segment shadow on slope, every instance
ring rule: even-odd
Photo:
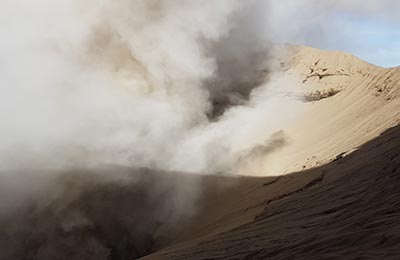
[[[181,236],[171,245],[142,259],[186,259],[231,259],[253,260],[260,259],[399,259],[400,253],[400,125],[384,132],[377,138],[361,146],[357,151],[344,157],[339,156],[327,165],[282,177],[242,179],[243,183],[219,198],[208,198],[208,205],[191,227],[181,231]],[[209,218],[208,222],[204,223],[203,218]],[[227,203],[232,210],[225,208]],[[249,218],[242,218],[247,214]],[[214,218],[208,215],[219,216]]]
[[[387,131],[377,138],[367,143],[348,156],[341,156],[327,165],[287,176],[258,178],[252,177],[207,176],[115,167],[107,167],[100,170],[77,170],[57,175],[39,192],[34,194],[13,211],[1,214],[0,229],[0,259],[60,260],[67,259],[86,260],[97,259],[133,259],[146,255],[143,259],[232,259],[347,259],[398,259],[400,239],[400,174],[400,126]]]
[[[0,260],[17,260],[27,259],[32,260],[77,259],[75,260],[106,259],[118,260],[136,258],[149,253],[153,246],[155,233],[162,226],[182,224],[195,213],[196,205],[202,201],[196,188],[202,186],[202,180],[200,176],[178,173],[165,172],[146,169],[134,169],[118,167],[104,167],[96,170],[77,170],[61,173],[53,172],[44,174],[47,182],[36,192],[31,192],[30,197],[26,198],[12,209],[5,212],[0,210]],[[43,174],[33,174],[32,183]],[[11,201],[13,195],[9,195]],[[4,201],[8,198],[0,198]]]

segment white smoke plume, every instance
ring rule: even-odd
[[[2,139],[0,150],[2,167],[7,169],[20,168],[51,167],[62,168],[71,165],[123,164],[133,166],[198,172],[227,170],[241,151],[251,148],[252,143],[259,144],[267,140],[272,131],[273,118],[260,122],[265,115],[258,114],[247,116],[261,108],[231,111],[216,122],[210,122],[215,103],[243,103],[250,95],[252,89],[261,85],[266,79],[268,67],[268,44],[265,36],[257,31],[267,13],[267,9],[254,15],[260,3],[225,0],[209,3],[177,0],[165,1],[45,1],[19,1],[5,1],[1,10],[3,22],[0,29],[2,39],[0,67],[2,71],[0,105],[2,124],[0,135]],[[195,158],[192,162],[184,157]],[[222,154],[217,158],[211,154]]]
[[[193,214],[201,193],[201,184],[188,177],[169,177],[172,171],[203,173],[236,173],[243,160],[250,159],[256,148],[257,154],[273,150],[272,146],[284,146],[285,135],[279,135],[280,142],[270,142],[270,138],[292,114],[291,102],[284,103],[274,98],[271,91],[280,85],[273,75],[272,48],[266,35],[260,31],[268,13],[262,1],[222,0],[218,1],[182,0],[127,0],[115,1],[35,0],[2,1],[0,12],[0,116],[1,120],[0,137],[0,230],[0,259],[63,259],[128,259],[141,256],[151,249],[156,230],[166,222],[174,223]]]
[[[261,1],[220,0],[216,1],[190,0],[78,0],[2,0],[0,11],[0,173],[0,216],[12,221],[1,221],[0,229],[8,231],[0,234],[0,259],[61,259],[61,252],[75,252],[75,259],[127,259],[142,255],[149,250],[154,230],[159,227],[159,221],[189,215],[198,192],[198,186],[176,179],[160,182],[146,179],[147,170],[132,170],[135,177],[119,180],[118,170],[110,170],[101,165],[122,165],[136,169],[143,168],[163,170],[151,171],[151,175],[162,176],[167,171],[206,173],[235,173],[250,161],[285,145],[287,137],[280,130],[299,110],[296,102],[274,96],[275,91],[294,88],[290,79],[280,77],[275,72],[274,57],[279,50],[269,43],[308,38],[313,41],[325,38],[328,27],[318,25],[337,9],[371,15],[377,10],[385,10],[390,4],[398,6],[397,1]],[[100,168],[101,175],[76,174],[75,168]],[[53,175],[59,171],[64,172],[60,180]],[[50,241],[41,245],[36,241]],[[32,206],[21,209],[26,203]],[[152,187],[147,192],[143,187]]]
[[[379,16],[383,19],[399,19],[389,10],[398,10],[398,1],[316,1],[312,0],[294,1],[245,1],[225,0],[209,3],[198,1],[85,1],[18,1],[2,1],[0,31],[2,38],[0,49],[1,90],[0,110],[2,122],[0,151],[2,168],[62,167],[79,164],[92,165],[108,163],[186,171],[216,171],[227,170],[243,151],[266,141],[269,135],[280,128],[273,120],[279,120],[286,115],[270,115],[264,124],[261,120],[265,115],[255,112],[262,109],[259,102],[243,109],[234,108],[217,121],[210,122],[209,116],[215,112],[220,115],[218,106],[233,103],[243,104],[254,88],[267,81],[270,51],[269,41],[289,41],[333,43],[343,41],[347,32],[331,34],[332,25],[327,22],[332,13],[340,11]],[[244,113],[251,107],[257,107],[249,112],[252,116],[235,116]],[[193,161],[185,160],[181,156],[197,158]],[[213,154],[220,154],[217,159]]]

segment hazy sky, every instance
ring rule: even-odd
[[[325,1],[305,0],[295,1],[283,0],[276,3],[272,1],[272,6],[275,10],[272,14],[272,30],[278,35],[273,37],[279,41],[283,41],[296,44],[303,44],[322,49],[341,50],[351,53],[371,63],[385,67],[400,66],[400,1],[385,0],[343,1],[338,0],[334,1],[329,0]]]
[[[332,23],[336,24],[336,30],[341,30],[331,33],[343,35],[342,42],[338,39],[332,42],[318,43],[316,47],[327,49],[339,49],[353,54],[371,63],[385,67],[400,66],[400,24],[389,23],[373,17],[352,15],[353,14],[339,13],[332,17]],[[308,44],[313,44],[310,41]]]
[[[349,18],[343,22],[347,23],[354,32],[360,44],[358,45],[352,46],[344,50],[349,51],[370,62],[382,66],[387,67],[400,66],[400,25],[391,25],[383,22],[375,21],[372,19],[351,19]]]

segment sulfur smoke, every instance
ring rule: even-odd
[[[259,4],[228,0],[205,4],[199,1],[101,1],[42,1],[33,3],[26,1],[9,1],[4,4],[2,17],[7,21],[1,28],[2,85],[1,106],[2,126],[0,136],[4,137],[0,147],[2,165],[8,169],[25,167],[30,168],[61,168],[78,165],[117,164],[141,167],[198,172],[226,171],[242,150],[252,148],[246,142],[263,143],[268,136],[270,122],[265,124],[257,120],[235,115],[246,112],[240,111],[223,114],[227,108],[248,103],[252,89],[260,86],[267,81],[269,52],[265,35],[257,30],[263,26],[257,23],[266,12],[256,12]],[[197,157],[190,162],[183,157]],[[221,158],[215,158],[219,154],[226,154]],[[228,137],[226,131],[232,131]]]
[[[281,19],[289,19],[298,7],[313,6],[312,10],[323,14],[334,8],[353,11],[361,4],[347,4],[343,1],[295,1],[278,1],[258,1],[220,0],[216,1],[184,0],[122,0],[118,1],[70,0],[3,0],[0,9],[0,119],[0,197],[0,259],[64,259],[87,259],[132,259],[146,254],[152,248],[156,231],[166,222],[173,225],[195,213],[196,204],[201,200],[202,186],[188,177],[188,173],[235,173],[246,168],[246,164],[284,146],[287,141],[285,134],[278,131],[296,115],[299,107],[295,101],[279,98],[274,94],[279,90],[293,88],[289,79],[281,77],[277,69],[278,58],[285,52],[272,43],[305,36],[303,29],[315,25],[319,19],[305,22],[299,30]],[[178,178],[170,176],[172,172],[181,172]],[[363,12],[371,13],[367,7]]]
[[[244,160],[250,158],[255,149],[269,151],[271,135],[278,130],[291,109],[273,98],[269,91],[273,84],[269,85],[274,69],[272,46],[262,29],[267,10],[265,2],[226,0],[208,2],[193,0],[106,1],[48,0],[30,1],[2,1],[0,33],[0,65],[1,77],[0,114],[2,121],[0,151],[1,178],[0,223],[0,259],[123,259],[131,259],[148,253],[160,228],[165,225],[173,225],[193,215],[202,196],[202,186],[197,177],[187,177],[189,173],[236,173]],[[273,116],[278,107],[280,115]],[[284,135],[278,135],[278,139],[285,139]]]
[[[395,1],[315,1],[311,0],[297,1],[246,1],[224,0],[213,3],[194,1],[113,1],[29,1],[2,1],[0,31],[2,38],[0,49],[2,75],[1,79],[0,113],[2,119],[0,153],[1,168],[60,168],[79,165],[115,164],[197,172],[231,171],[232,165],[242,152],[264,142],[272,132],[280,128],[276,122],[287,115],[284,108],[280,114],[265,115],[258,113],[260,107],[273,105],[253,96],[268,96],[265,90],[272,73],[271,56],[276,55],[270,43],[276,41],[301,41],[306,37],[315,42],[333,37],[323,20],[338,11],[379,16],[399,4]],[[188,155],[197,158],[190,162],[181,158]],[[396,19],[395,15],[386,15],[385,19]],[[253,116],[244,116],[250,109]],[[296,20],[292,23],[284,22],[292,18]],[[345,39],[339,37],[331,42]]]

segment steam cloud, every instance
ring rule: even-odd
[[[0,150],[2,167],[8,169],[26,167],[63,167],[67,165],[110,163],[188,171],[224,171],[238,156],[233,155],[263,142],[271,132],[272,116],[267,124],[251,122],[244,117],[237,119],[243,111],[228,111],[216,122],[210,123],[209,117],[221,115],[226,106],[245,103],[254,88],[262,86],[269,76],[271,51],[268,41],[284,41],[301,37],[320,38],[328,29],[323,27],[310,34],[311,29],[336,10],[344,10],[358,14],[392,10],[399,5],[396,1],[295,1],[254,1],[246,2],[226,0],[205,4],[198,1],[101,1],[40,1],[33,3],[20,0],[2,2],[1,49],[1,83],[0,110],[2,121]],[[214,160],[208,151],[226,150],[226,142],[230,151],[225,158]],[[198,161],[185,167],[181,156],[186,153],[192,154]],[[315,19],[299,19],[292,23],[284,22],[290,17],[304,18],[304,14]],[[216,166],[214,161],[231,161],[223,167]],[[232,134],[223,137],[219,134],[228,130]],[[389,15],[384,19],[399,19]],[[247,135],[249,140],[242,140]]]
[[[258,32],[260,18],[267,13],[257,11],[257,2],[243,4],[239,1],[226,0],[205,4],[199,1],[104,1],[100,3],[88,1],[42,1],[33,4],[27,1],[6,2],[2,17],[8,21],[0,29],[4,39],[1,50],[2,64],[2,93],[0,103],[3,122],[0,135],[4,137],[0,147],[1,163],[7,169],[20,168],[62,168],[79,165],[118,164],[141,167],[197,172],[227,171],[242,151],[264,142],[271,133],[272,119],[259,122],[265,115],[246,117],[248,108],[222,113],[231,106],[242,105],[248,101],[252,90],[262,85],[267,79],[269,67],[269,47],[264,34]],[[253,102],[254,112],[267,104],[257,104]]]
[[[86,251],[76,250],[78,259],[122,259],[143,255],[151,246],[147,244],[162,218],[177,219],[191,213],[191,203],[181,201],[182,196],[196,202],[197,185],[185,183],[177,189],[171,182],[146,181],[146,168],[158,176],[164,173],[158,170],[204,173],[237,172],[253,157],[257,160],[286,144],[285,133],[274,134],[295,115],[295,102],[274,97],[276,90],[293,88],[290,79],[282,78],[275,68],[275,59],[281,50],[270,43],[305,36],[303,29],[313,25],[316,20],[304,23],[302,28],[289,27],[282,19],[288,19],[296,9],[313,6],[308,12],[327,15],[333,7],[353,11],[371,12],[390,3],[398,5],[397,1],[315,1],[258,1],[220,0],[216,1],[184,0],[122,0],[118,1],[38,0],[4,0],[0,9],[0,116],[1,120],[0,135],[0,217],[6,220],[7,234],[1,234],[0,259],[61,259],[61,252],[83,245]],[[123,178],[114,170],[108,176],[103,165],[121,165],[134,168],[134,178]],[[127,230],[123,235],[115,231],[108,215],[96,210],[114,211],[120,210],[118,230]],[[112,204],[116,190],[126,195],[121,209]],[[101,169],[98,175],[75,174],[77,168]],[[158,191],[155,195],[141,189],[146,184]],[[43,234],[47,234],[47,247],[33,243],[44,240]],[[93,209],[105,197],[110,204]],[[78,243],[73,239],[83,236],[86,243]],[[145,205],[140,204],[136,196],[144,198]],[[132,211],[141,212],[125,218]],[[59,231],[69,235],[58,237]],[[15,215],[31,217],[17,219]],[[20,241],[33,242],[28,246]],[[52,196],[43,196],[44,190]],[[157,196],[165,198],[158,202]]]
[[[33,1],[16,0],[2,2],[0,33],[2,37],[0,49],[1,92],[0,101],[0,115],[2,119],[0,153],[1,176],[0,225],[3,232],[0,236],[0,258],[13,259],[52,259],[65,257],[77,259],[127,259],[141,256],[151,249],[156,231],[164,224],[176,222],[193,214],[201,193],[199,183],[166,177],[173,171],[202,173],[237,172],[242,158],[251,158],[251,154],[271,150],[269,138],[290,115],[290,107],[275,99],[270,93],[277,81],[266,84],[273,73],[272,46],[260,32],[260,22],[267,13],[259,11],[261,2],[246,2],[235,0],[224,0],[206,3],[194,0],[108,1],[47,0]],[[279,116],[273,116],[277,108],[281,108]]]

